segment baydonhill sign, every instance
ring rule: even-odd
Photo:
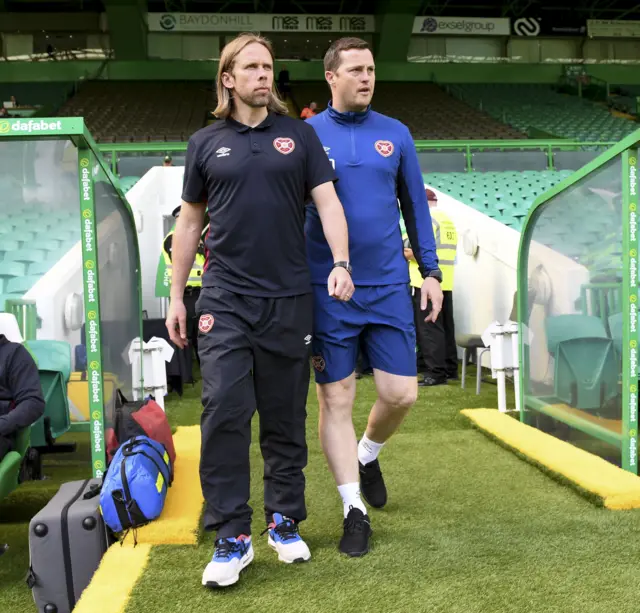
[[[147,13],[148,30],[152,32],[239,32],[244,31],[267,32],[328,32],[332,33],[349,32],[374,32],[375,27],[374,15],[324,15],[256,14],[198,13]]]

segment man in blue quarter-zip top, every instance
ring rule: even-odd
[[[430,301],[431,309],[426,321],[434,323],[441,309],[443,297],[432,224],[419,164],[409,129],[400,122],[370,109],[375,80],[374,58],[367,42],[357,38],[343,38],[332,43],[324,58],[325,75],[333,95],[327,110],[307,120],[317,132],[338,177],[336,188],[348,221],[350,263],[335,263],[322,230],[321,221],[313,202],[307,208],[306,228],[307,252],[314,291],[314,333],[312,359],[320,408],[320,440],[343,502],[344,520],[340,551],[355,558],[367,553],[372,532],[365,502],[379,509],[387,503],[387,492],[377,457],[384,444],[399,426],[417,397],[416,337],[407,263],[403,256],[403,242],[399,223],[401,211],[423,282],[420,293],[423,311]],[[356,392],[355,369],[360,339],[373,370],[378,397],[370,413],[366,430],[358,444],[352,420],[352,410]],[[348,266],[356,289],[350,301],[342,303],[327,299],[326,282],[334,265]]]

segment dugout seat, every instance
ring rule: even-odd
[[[24,478],[25,474],[31,474],[28,469],[25,473],[22,466],[29,461],[30,437],[31,427],[20,429],[16,436],[14,449],[7,454],[0,462],[0,502],[19,486],[19,484]]]
[[[555,362],[554,377],[554,396],[561,402],[582,410],[598,410],[617,395],[620,370],[614,351],[614,341],[608,337],[603,321],[597,316],[577,314],[566,314],[547,318],[546,327],[547,347]]]
[[[71,372],[71,348],[69,343],[63,341],[31,340],[24,343],[37,360],[40,379],[45,400],[45,413],[32,427],[31,438],[31,445],[47,452],[64,452],[73,451],[76,447],[67,445],[62,446],[54,442],[71,428],[67,393],[67,386]]]
[[[609,326],[611,338],[613,339],[614,345],[620,359],[621,359],[622,355],[623,331],[623,313],[617,313],[609,317]]]

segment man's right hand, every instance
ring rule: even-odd
[[[179,348],[184,349],[188,344],[187,337],[186,312],[186,308],[182,299],[171,299],[169,310],[166,321],[166,326],[169,333],[170,340]]]

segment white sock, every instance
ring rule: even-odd
[[[384,444],[385,443],[377,443],[368,439],[366,435],[364,435],[358,445],[358,458],[361,464],[365,465],[376,460]]]
[[[368,513],[360,495],[360,486],[358,481],[354,483],[349,483],[338,486],[338,490],[343,502],[343,508],[344,516],[346,519],[351,507],[360,509],[364,514]]]

